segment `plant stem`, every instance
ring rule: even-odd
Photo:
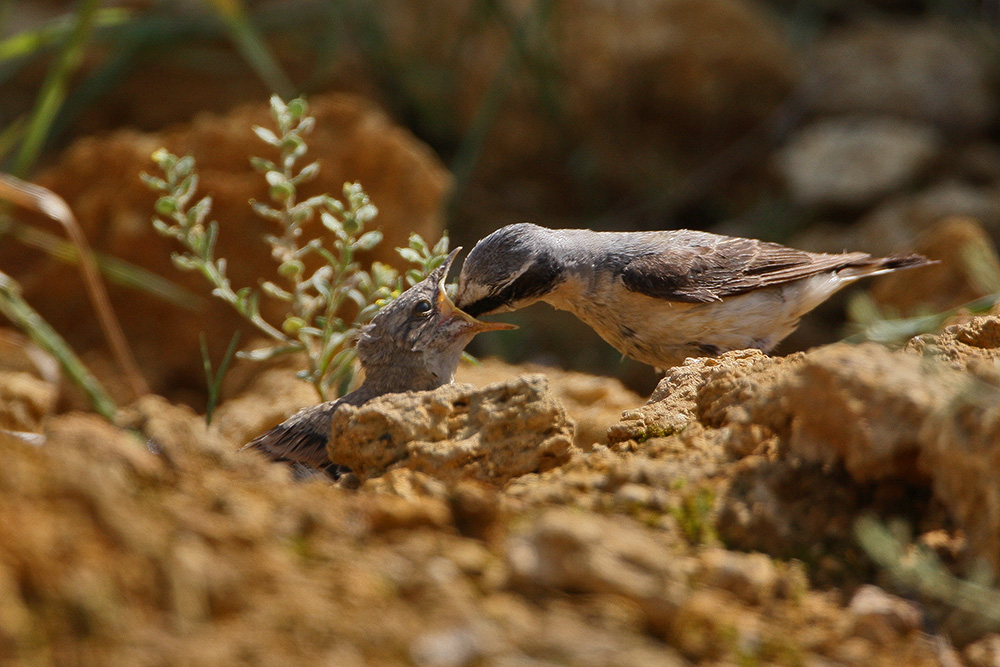
[[[113,420],[117,409],[115,404],[96,379],[76,356],[61,336],[21,297],[19,287],[12,278],[0,271],[0,312],[12,322],[34,342],[57,359],[69,377],[84,391],[96,411],[109,420]]]

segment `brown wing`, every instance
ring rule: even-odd
[[[836,255],[807,252],[753,239],[721,236],[702,232],[680,230],[663,239],[664,251],[654,250],[630,262],[622,269],[621,276],[627,289],[653,297],[682,302],[705,303],[764,287],[778,285],[869,259],[870,255],[861,252]]]
[[[257,449],[275,461],[285,461],[302,463],[315,468],[323,468],[331,464],[326,451],[330,433],[331,416],[342,401],[333,401],[305,408],[288,419],[245,445],[242,449]]]

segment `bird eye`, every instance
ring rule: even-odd
[[[413,312],[415,315],[423,317],[428,315],[432,309],[432,305],[430,301],[424,299],[416,303],[413,308]]]

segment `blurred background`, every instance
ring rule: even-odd
[[[241,324],[196,276],[178,273],[170,264],[171,245],[148,226],[154,197],[138,180],[159,145],[197,157],[221,227],[219,255],[229,258],[234,284],[253,284],[270,269],[264,222],[252,217],[246,200],[266,194],[246,156],[264,154],[249,126],[267,123],[268,94],[307,95],[319,123],[309,145],[324,172],[313,188],[338,193],[343,181],[360,181],[373,197],[387,240],[378,258],[388,260],[412,229],[434,239],[444,228],[466,250],[492,229],[514,222],[608,230],[693,228],[766,239],[817,251],[923,252],[943,262],[918,283],[906,275],[878,282],[863,300],[840,298],[814,312],[778,352],[805,348],[849,335],[847,321],[942,312],[999,290],[1000,142],[997,131],[1000,4],[995,1],[945,0],[433,0],[73,2],[29,1],[0,3],[0,150],[4,170],[49,187],[68,201],[98,251],[176,282],[181,291],[168,298],[114,283],[111,297],[154,391],[198,406],[205,391],[197,336],[204,331],[217,357]],[[0,222],[0,269],[19,281],[26,297],[104,377],[114,376],[75,269],[56,257],[54,224],[9,210]],[[540,305],[502,318],[522,325],[520,332],[479,336],[472,352],[620,377],[647,394],[656,380],[651,368],[628,362],[572,317]]]

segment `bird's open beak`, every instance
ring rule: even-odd
[[[462,320],[468,325],[477,333],[489,331],[507,330],[518,329],[517,325],[502,322],[486,321],[482,321],[475,318],[464,311],[458,308],[448,296],[445,287],[443,279],[439,285],[437,301],[437,306],[439,311],[444,319],[454,318]]]

